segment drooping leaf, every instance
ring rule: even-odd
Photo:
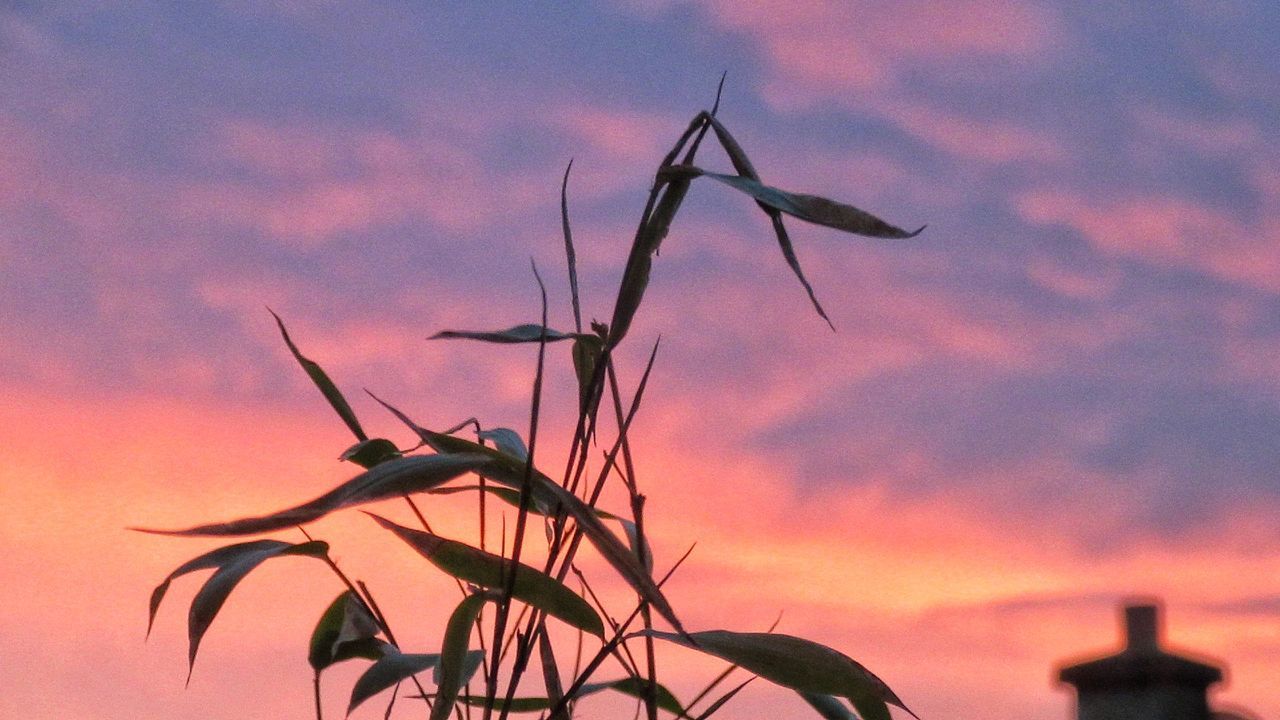
[[[149,603],[149,616],[147,633],[149,637],[159,607],[173,580],[183,575],[200,570],[218,568],[245,555],[269,549],[288,547],[288,543],[275,540],[256,540],[222,547],[206,553],[184,563],[168,575],[152,592]]]
[[[389,647],[387,652],[364,672],[354,685],[347,710],[348,715],[362,703],[377,694],[403,680],[436,666],[440,660],[440,654],[425,654],[403,653]]]
[[[642,698],[646,681],[631,678],[624,678],[616,680],[582,684],[575,697],[581,698],[607,690],[612,690],[637,698]],[[503,698],[497,698],[494,704],[494,709],[500,712],[505,708],[508,713],[521,713],[542,712],[554,707],[555,703],[545,697],[521,697],[512,699],[511,703],[505,703]],[[677,715],[683,715],[683,709],[671,691],[659,683],[656,689],[657,704],[660,708]],[[458,701],[473,707],[483,707],[487,700],[481,696],[472,696]],[[431,695],[427,699],[435,700],[437,696]]]
[[[545,334],[545,342],[555,342],[574,338],[578,335],[574,333],[566,333],[534,324],[521,324],[504,330],[494,331],[460,331],[446,330],[435,334],[430,339],[468,339],[500,344],[539,343]]]
[[[500,451],[524,461],[528,459],[528,451],[522,438],[517,432],[509,428],[499,427],[481,431],[477,434],[479,438],[493,443]]]
[[[452,710],[458,694],[465,682],[463,678],[464,664],[469,651],[469,640],[476,618],[487,599],[485,595],[477,593],[464,598],[451,615],[445,631],[438,669],[436,700],[430,716],[431,720],[447,720]]]
[[[313,631],[309,645],[308,661],[315,671],[319,672],[339,661],[356,657],[375,659],[381,656],[381,643],[375,640],[378,630],[377,622],[361,602],[348,590],[340,594],[331,604],[322,616]]]
[[[362,441],[368,439],[354,412],[334,383],[317,363],[303,356],[291,338],[281,318],[273,312],[269,310],[276,321],[283,338],[292,354],[327,400],[358,440]]]
[[[409,456],[383,462],[308,503],[267,515],[210,524],[179,530],[132,528],[138,531],[156,534],[184,536],[232,536],[268,532],[311,522],[338,509],[429,490],[463,474],[491,465],[492,460],[489,456],[466,453]]]
[[[832,696],[805,692],[797,693],[809,704],[826,720],[860,720],[855,714],[837,698]]]
[[[785,260],[806,292],[816,312],[834,329],[834,326],[818,299],[812,286],[803,272],[779,210],[757,199],[756,204],[768,215],[781,251]],[[742,147],[722,123],[713,116],[709,122],[739,176],[758,183],[761,179]]]
[[[273,557],[292,555],[324,558],[328,550],[327,543],[317,541],[295,544],[271,540],[261,540],[219,548],[185,563],[170,574],[152,593],[148,631],[160,604],[172,580],[195,570],[217,568],[193,598],[188,615],[189,655],[189,667],[193,668],[200,642],[231,592],[246,575],[264,561]]]
[[[368,469],[382,462],[400,457],[403,455],[392,441],[382,438],[373,438],[358,442],[342,453],[339,459],[343,461],[349,461]]]
[[[485,588],[503,589],[505,574],[512,571],[509,560],[459,542],[402,526],[375,515],[371,515],[375,521],[398,536],[443,571],[452,576]],[[603,638],[603,622],[588,603],[567,587],[553,578],[527,565],[521,564],[514,568],[515,575],[512,596],[519,600],[590,634]]]
[[[777,633],[742,633],[720,630],[699,632],[683,635],[646,629],[637,634],[661,638],[726,660],[779,685],[803,692],[849,698],[864,720],[891,720],[884,703],[893,704],[914,715],[883,681],[857,662],[840,652],[810,640]]]

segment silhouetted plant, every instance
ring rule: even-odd
[[[915,236],[852,206],[765,186],[740,145],[716,116],[716,106],[695,116],[659,166],[632,245],[610,321],[584,331],[567,203],[568,168],[561,189],[561,209],[575,331],[561,332],[547,327],[546,289],[533,269],[542,292],[541,321],[498,331],[442,331],[433,337],[538,345],[527,443],[511,428],[487,428],[473,419],[440,433],[420,426],[398,409],[374,397],[419,437],[419,445],[403,451],[387,438],[369,438],[349,404],[321,367],[300,352],[279,317],[275,318],[287,347],[357,439],[340,457],[367,470],[312,501],[276,513],[178,530],[143,530],[178,536],[246,536],[298,528],[306,542],[260,539],[226,546],[195,558],[173,571],[151,594],[149,627],[172,580],[198,570],[215,570],[192,600],[189,615],[189,666],[193,666],[200,641],[234,586],[259,563],[277,556],[303,556],[321,561],[347,587],[322,614],[310,640],[308,659],[314,673],[316,716],[321,718],[320,676],[332,664],[358,658],[371,662],[352,689],[347,712],[384,690],[409,680],[433,719],[535,713],[554,719],[572,717],[576,700],[605,689],[634,696],[652,720],[662,713],[699,720],[715,713],[747,683],[713,698],[728,669],[686,705],[659,682],[653,645],[657,639],[708,654],[801,694],[823,717],[889,720],[888,704],[907,708],[882,680],[841,652],[809,640],[771,632],[689,631],[661,590],[679,562],[655,581],[652,556],[645,538],[644,497],[637,485],[628,431],[643,396],[657,345],[628,407],[624,407],[612,355],[627,334],[648,285],[651,263],[694,180],[707,177],[750,195],[770,219],[783,255],[821,317],[830,322],[801,270],[783,221],[785,215],[868,237],[903,238]],[[463,597],[428,654],[407,651],[418,643],[398,639],[365,585],[348,577],[330,557],[328,543],[312,539],[301,526],[341,509],[392,499],[407,502],[422,529],[408,528],[369,512],[371,518],[456,581]],[[555,481],[535,466],[546,345],[569,342],[579,391],[576,423],[562,479]],[[509,556],[489,552],[482,530],[479,548],[435,534],[414,497],[475,492],[482,527],[495,508],[489,497],[516,509]],[[584,538],[636,593],[637,601],[619,622],[604,608],[573,561]],[[549,618],[577,630],[579,655],[572,674],[561,673],[547,625]],[[600,442],[598,414],[607,387],[616,426],[601,468],[588,471],[588,446]],[[693,165],[698,147],[710,131],[727,154],[736,174],[713,173]],[[540,569],[523,563],[530,521],[543,524],[546,558]],[[516,697],[516,689],[535,652],[542,668],[545,696]],[[621,482],[630,500],[626,516],[597,508],[602,491],[611,480]],[[602,682],[595,677],[611,658],[624,676]],[[582,579],[579,592],[565,583],[570,571]],[[670,632],[653,629],[654,612],[671,628]],[[583,638],[598,646],[583,663]],[[433,692],[417,675],[433,670]],[[450,484],[470,474],[479,477],[478,484]],[[622,527],[625,543],[608,527],[609,521]],[[457,434],[470,428],[474,441]]]

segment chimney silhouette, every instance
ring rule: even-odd
[[[1149,603],[1131,604],[1123,608],[1125,648],[1117,654],[1065,667],[1059,671],[1059,681],[1075,686],[1077,693],[1077,720],[1208,720],[1210,716],[1207,700],[1207,687],[1223,679],[1222,671],[1218,667],[1166,652],[1161,647],[1161,622],[1159,605]]]

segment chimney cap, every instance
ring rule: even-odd
[[[1155,681],[1203,689],[1222,680],[1222,671],[1217,667],[1167,652],[1160,647],[1160,604],[1156,601],[1145,600],[1122,605],[1125,648],[1116,654],[1062,668],[1058,675],[1061,681],[1075,686],[1080,691],[1110,689],[1145,685]]]

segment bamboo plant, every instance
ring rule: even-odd
[[[556,720],[573,717],[579,699],[604,691],[631,695],[649,720],[664,716],[700,720],[716,713],[756,676],[798,692],[822,717],[890,720],[889,704],[911,713],[885,682],[839,650],[783,633],[686,628],[662,588],[680,562],[657,575],[646,538],[644,506],[628,432],[646,388],[657,344],[628,404],[623,399],[613,353],[626,338],[647,288],[653,259],[694,182],[705,178],[747,194],[768,217],[783,255],[819,315],[831,324],[800,266],[783,219],[787,216],[863,236],[906,239],[915,235],[850,205],[765,185],[744,150],[718,117],[719,91],[712,109],[696,113],[657,169],[633,239],[609,323],[583,323],[567,201],[568,167],[561,186],[561,216],[574,326],[572,332],[549,328],[545,285],[533,268],[541,294],[541,321],[496,331],[443,331],[434,336],[502,344],[525,343],[538,347],[527,435],[471,420],[440,431],[424,428],[395,406],[374,397],[416,436],[418,444],[404,450],[386,438],[368,436],[352,408],[322,367],[302,354],[279,317],[275,317],[285,345],[356,439],[340,457],[365,470],[317,498],[280,512],[176,530],[141,529],[146,532],[189,537],[249,537],[289,531],[302,533],[302,543],[261,537],[221,547],[180,565],[151,593],[148,633],[171,582],[198,570],[214,570],[192,600],[189,611],[189,668],[193,666],[201,640],[235,585],[264,560],[286,556],[313,558],[346,587],[321,614],[309,642],[317,720],[324,718],[319,684],[323,671],[337,663],[354,660],[368,664],[351,689],[346,714],[382,692],[407,684],[412,699],[431,720],[490,718],[521,714]],[[411,528],[365,510],[373,524],[395,536],[456,582],[462,597],[436,638],[399,638],[366,585],[350,576],[331,558],[329,544],[308,534],[307,525],[331,513],[383,501],[404,502],[418,523]],[[578,388],[576,419],[566,465],[558,478],[545,473],[536,463],[547,345],[568,343]],[[435,534],[427,518],[438,495],[473,493],[482,528],[488,515],[514,514],[514,530],[496,554],[482,536],[479,547]],[[721,659],[728,669],[685,703],[659,682],[655,643],[670,643]],[[622,609],[604,607],[575,561],[585,542],[634,593],[634,603]],[[698,150],[709,133],[726,154],[735,173],[716,173],[695,165]],[[567,655],[547,628],[555,623],[569,627],[577,636],[577,658],[570,673],[558,664]],[[622,512],[599,507],[603,489],[620,483],[630,503]],[[542,693],[516,694],[533,659],[541,669]],[[726,691],[718,689],[735,666],[751,677]],[[598,469],[587,462],[592,445],[607,449]],[[542,563],[528,564],[534,542]],[[401,714],[420,711],[401,704]]]

